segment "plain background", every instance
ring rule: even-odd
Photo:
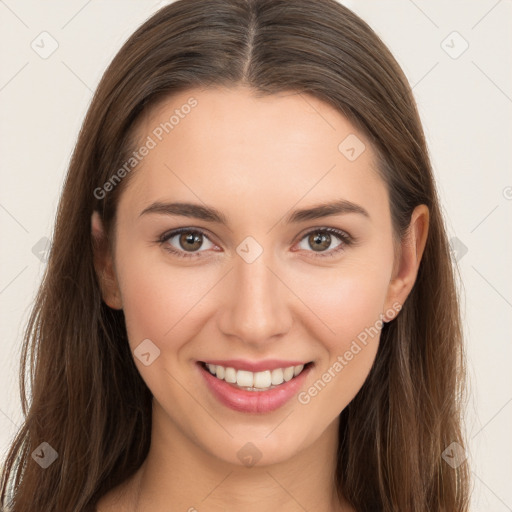
[[[342,2],[366,20],[390,48],[407,75],[414,92],[427,138],[453,251],[463,283],[462,309],[464,317],[470,382],[470,397],[467,413],[469,456],[474,482],[473,511],[512,512],[512,409],[511,334],[512,304],[511,237],[512,181],[511,167],[512,119],[512,2],[508,0],[454,1],[428,0],[349,0]],[[0,213],[1,245],[0,297],[1,326],[0,359],[0,455],[2,460],[9,444],[22,421],[18,384],[20,345],[31,305],[44,270],[44,250],[46,239],[51,239],[55,214],[67,166],[84,116],[101,74],[126,39],[146,18],[166,3],[137,0],[74,0],[70,1],[0,0]],[[55,52],[44,60],[30,45],[46,30],[59,45]]]

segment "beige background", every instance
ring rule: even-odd
[[[512,512],[512,439],[510,433],[512,422],[511,322],[512,318],[511,224],[512,194],[511,156],[512,128],[512,1],[360,0],[343,2],[368,22],[389,46],[406,73],[414,91],[425,128],[448,227],[463,284],[463,305],[471,386],[468,420],[469,453],[474,481],[473,511]],[[46,238],[51,239],[54,217],[65,172],[82,121],[96,85],[111,59],[131,32],[164,3],[136,0],[74,0],[68,1],[0,0],[0,227],[1,231],[0,306],[0,449],[1,459],[22,418],[17,384],[21,335],[43,271]],[[39,55],[53,46],[59,45],[46,59]]]

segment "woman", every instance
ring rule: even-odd
[[[27,330],[21,362],[32,369],[31,400],[27,404],[22,371],[21,384],[26,419],[7,456],[2,482],[2,500],[11,510],[98,511],[180,510],[467,511],[469,498],[468,469],[462,457],[461,400],[464,371],[460,321],[454,274],[421,122],[406,78],[387,48],[366,23],[334,0],[180,0],[156,12],[123,46],[104,75],[87,114],[71,162],[59,208],[50,259]],[[446,450],[462,460],[447,464]]]

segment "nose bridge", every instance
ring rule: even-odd
[[[289,327],[290,314],[287,307],[286,289],[276,275],[275,263],[270,249],[265,250],[261,247],[260,254],[254,258],[259,248],[250,240],[238,247],[231,279],[229,281],[229,289],[225,306],[227,310],[223,312],[223,319],[222,330],[227,335],[234,335],[247,343],[262,344],[272,340],[275,336],[285,333]]]

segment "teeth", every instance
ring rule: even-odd
[[[271,373],[268,369],[267,371],[259,372],[258,372],[254,374],[253,382],[253,386],[261,389],[270,387],[272,383],[271,380]]]
[[[229,383],[235,383],[237,382],[237,378],[235,369],[230,367],[229,367],[225,369],[225,375],[224,380]]]
[[[253,372],[251,372],[243,370],[238,370],[237,373],[237,379],[236,381],[238,386],[243,387],[253,387],[254,377],[254,376]]]
[[[259,372],[252,372],[244,370],[236,370],[230,366],[226,368],[220,365],[206,364],[207,367],[211,374],[222,380],[235,384],[239,387],[251,390],[265,390],[270,389],[283,383],[289,381],[300,374],[304,368],[304,364],[283,368],[279,368],[272,370],[267,370]]]
[[[220,379],[224,379],[225,377],[225,368],[221,366],[216,366],[216,376]]]
[[[278,385],[282,384],[284,380],[283,375],[283,371],[280,367],[276,369],[272,370],[271,377],[271,381],[272,385]]]
[[[292,379],[294,375],[294,367],[286,367],[283,373],[284,379],[286,381],[288,381]]]

